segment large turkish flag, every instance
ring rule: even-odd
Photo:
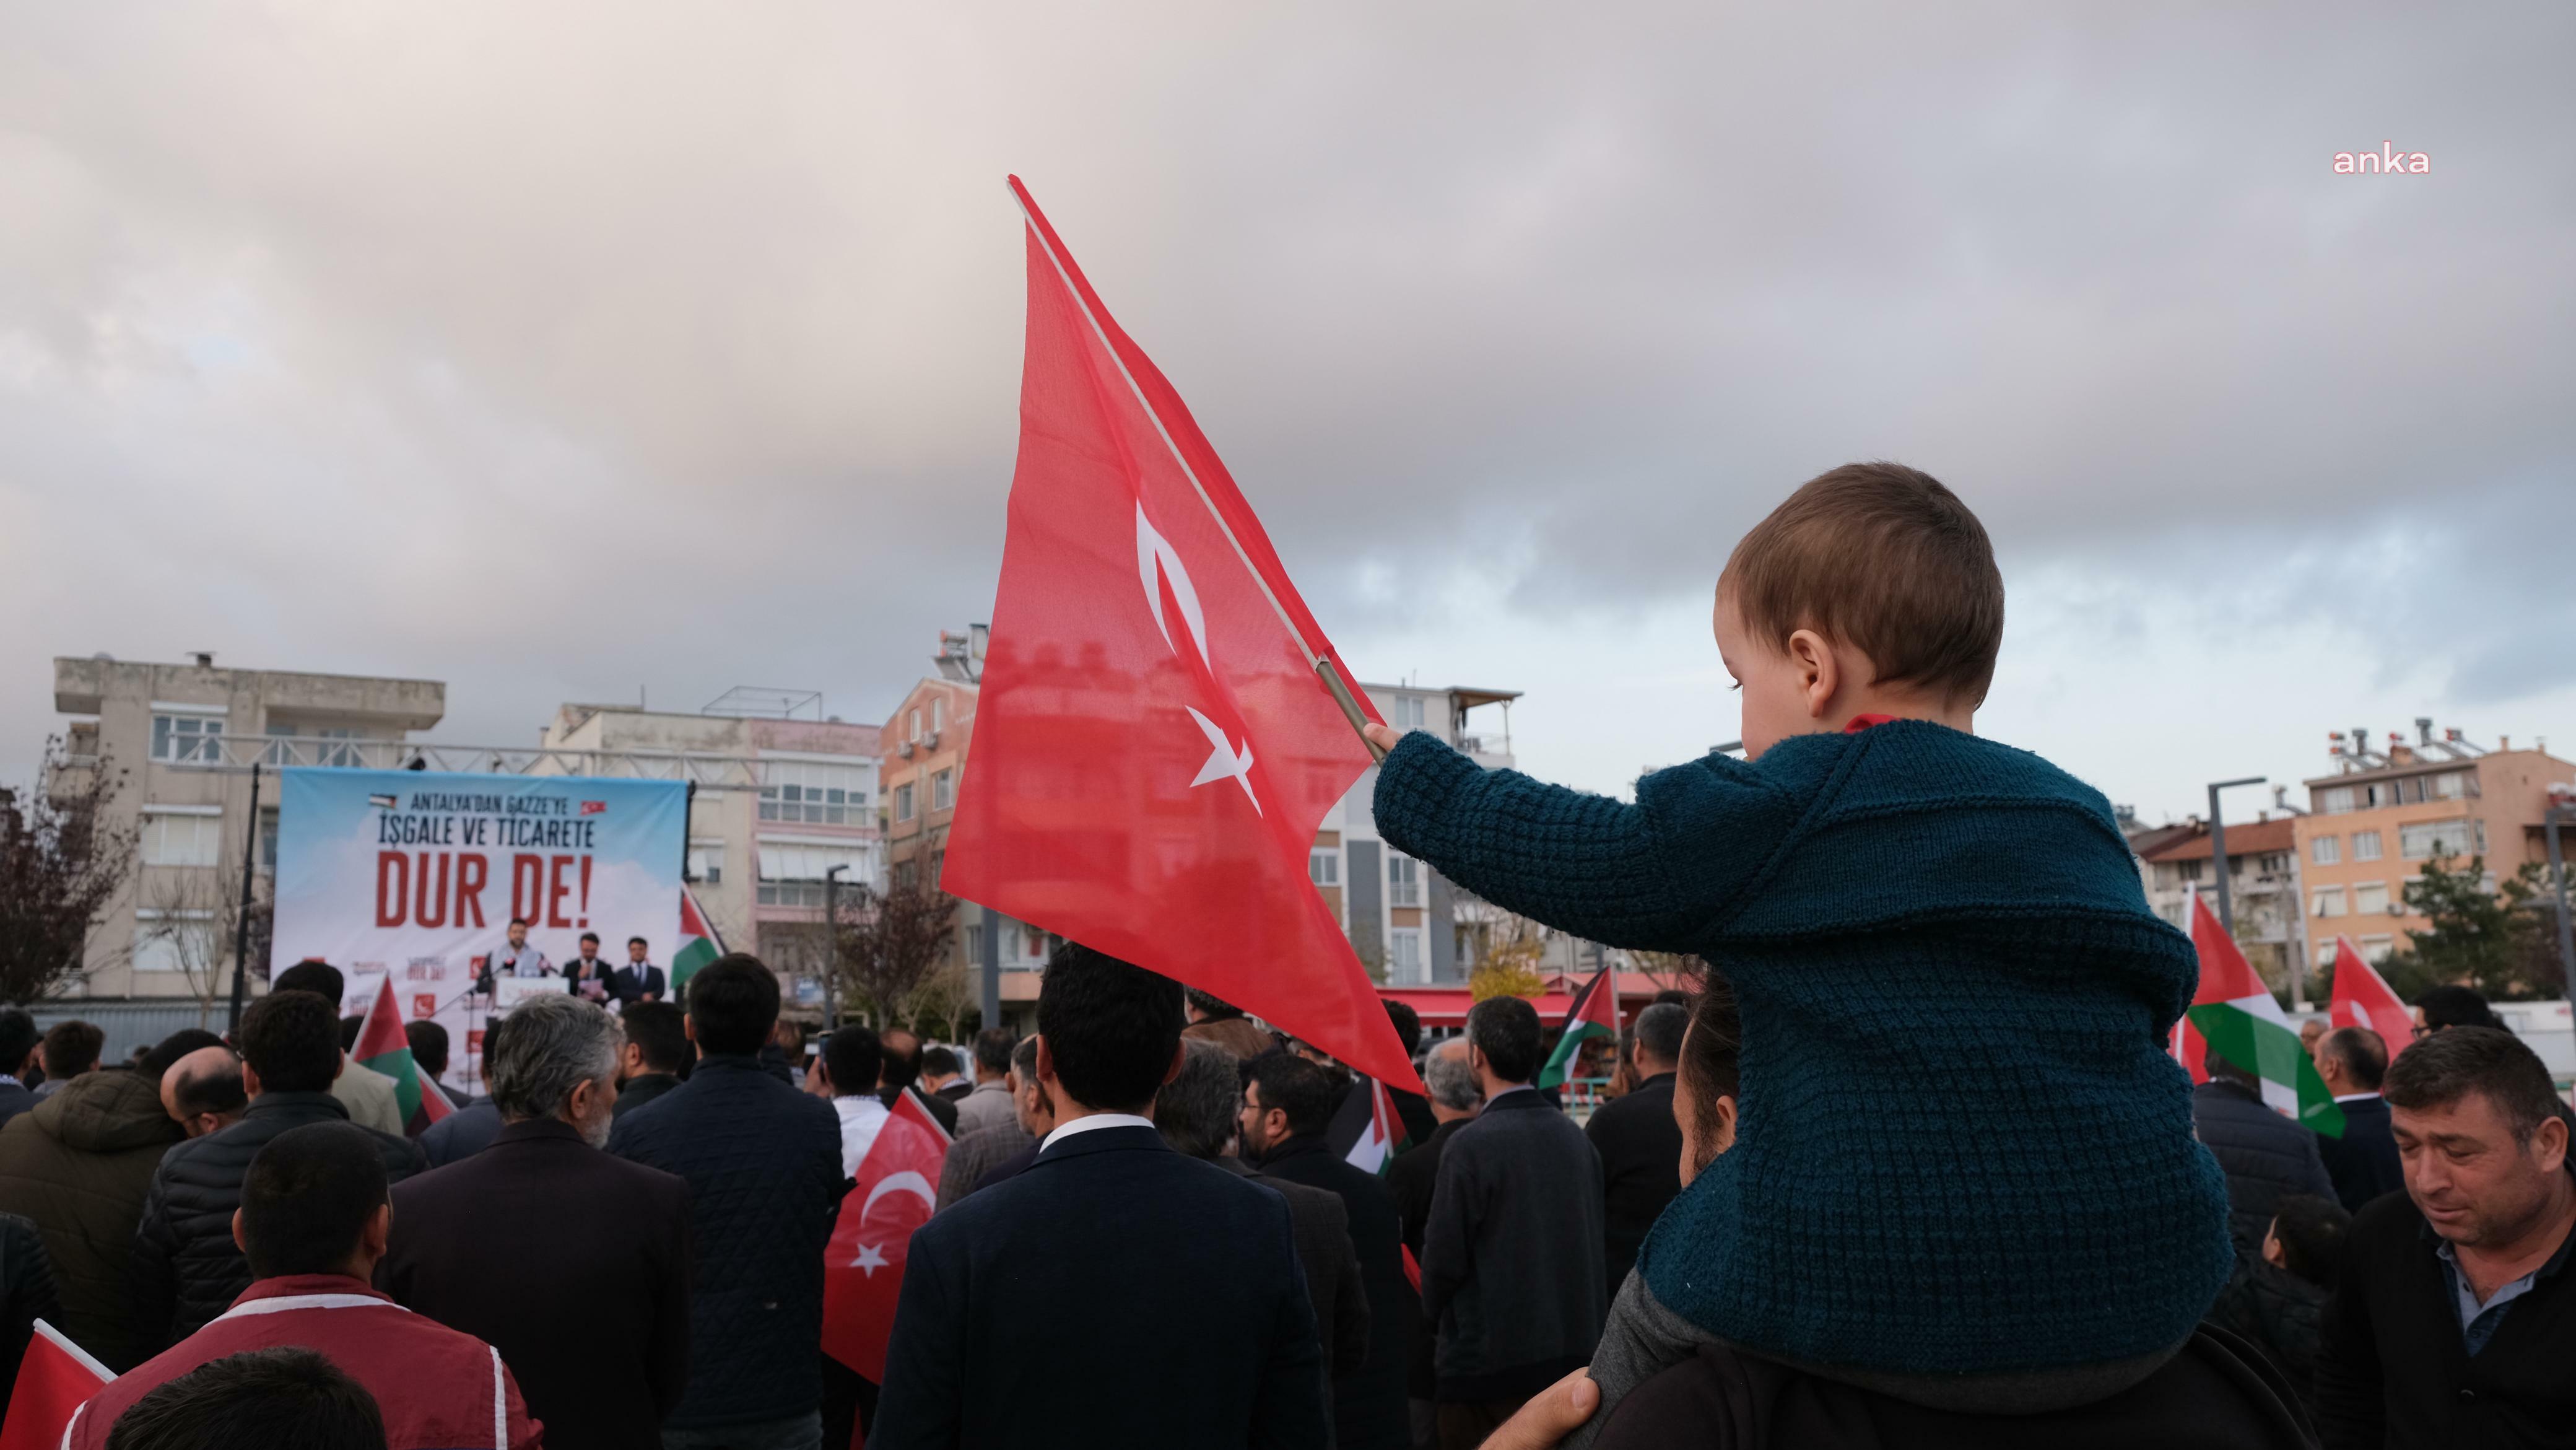
[[[1317,826],[1371,760],[1318,674],[1319,659],[1341,668],[1239,491],[1168,383],[1111,318],[1015,177],[1027,218],[1028,300],[1019,451],[989,653],[942,883],[948,892],[1211,992],[1328,1051],[1361,1072],[1403,1086],[1419,1083],[1365,972],[1307,874]]]
[[[902,1092],[854,1175],[854,1185],[842,1201],[826,1251],[825,1298],[821,1338],[824,1352],[870,1381],[881,1383],[912,1232],[932,1216],[950,1138],[920,1102],[913,1088]]]

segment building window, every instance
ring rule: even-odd
[[[2178,878],[2187,883],[2196,883],[2203,879],[2204,860],[2200,858],[2191,858],[2176,863]]]
[[[264,871],[274,872],[277,864],[279,814],[276,808],[267,808],[260,811],[258,858],[260,868]]]
[[[763,763],[757,818],[761,821],[856,826],[869,824],[869,771],[861,767],[770,760]]]
[[[2354,832],[2353,838],[2353,858],[2356,862],[2380,860],[2383,856],[2382,834],[2376,830]]]
[[[1338,886],[1339,854],[1330,848],[1310,849],[1310,879],[1315,886],[1322,887]]]
[[[2358,938],[2356,943],[2366,961],[2375,966],[2386,964],[2393,951],[2393,937],[2389,935],[2368,935]]]
[[[152,726],[151,758],[172,763],[219,763],[220,743],[225,721],[221,718],[186,715],[154,715]]]
[[[223,821],[219,815],[158,813],[147,810],[141,833],[141,858],[144,865],[171,867],[212,867],[219,864]]]
[[[2471,821],[2471,829],[2474,851],[2483,856],[2489,849],[2485,823],[2482,818]]]
[[[2350,813],[2355,807],[2355,793],[2353,787],[2330,787],[2317,793],[2317,810],[2324,814]]]
[[[2389,901],[2387,883],[2377,881],[2358,883],[2353,887],[2353,910],[2359,915],[2386,914]]]
[[[1421,905],[1418,861],[1407,856],[1391,854],[1388,863],[1389,905],[1396,907],[1417,907]]]
[[[943,732],[945,728],[945,697],[934,697],[931,703],[930,730],[934,736]]]
[[[2311,914],[2317,917],[2341,917],[2346,915],[2346,898],[2344,887],[2319,887],[2312,893]]]
[[[2472,850],[2468,822],[2462,819],[2400,824],[2399,830],[2401,857],[2405,859],[2423,859],[2437,855],[2460,855]]]
[[[1394,983],[1416,983],[1424,980],[1422,973],[1421,931],[1412,929],[1397,929],[1389,932],[1389,982]]]
[[[136,912],[137,925],[131,945],[130,964],[136,972],[176,972],[213,965],[220,945],[215,939],[212,909],[160,910],[146,907]]]
[[[819,908],[825,904],[825,873],[835,866],[847,867],[840,877],[843,887],[865,887],[871,883],[871,851],[868,847],[761,843],[757,846],[758,885],[756,903],[765,906]]]
[[[922,712],[916,707],[908,712],[908,727],[907,740],[918,743],[923,737]]]
[[[983,927],[981,923],[970,923],[964,929],[965,957],[970,964],[980,964],[982,960]]]
[[[721,885],[723,878],[724,846],[720,841],[703,845],[692,844],[688,852],[689,874],[696,882],[712,886]]]
[[[2338,836],[2328,835],[2315,838],[2312,843],[2312,860],[2314,864],[2323,865],[2339,864],[2341,857],[2340,847],[2342,839]]]
[[[934,773],[931,784],[931,809],[935,811],[952,809],[954,802],[955,771],[953,767]]]
[[[915,813],[915,786],[908,782],[896,786],[893,793],[895,819],[900,822],[913,820]]]
[[[1426,716],[1425,701],[1419,696],[1402,696],[1395,699],[1393,726],[1399,730],[1425,729]]]

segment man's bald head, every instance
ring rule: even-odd
[[[162,1077],[160,1091],[165,1112],[194,1138],[219,1130],[241,1117],[247,1102],[240,1060],[227,1046],[213,1045],[187,1053],[172,1064]]]

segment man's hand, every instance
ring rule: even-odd
[[[1402,739],[1400,733],[1382,724],[1369,723],[1363,726],[1362,732],[1365,739],[1383,751],[1392,751]]]
[[[1589,1377],[1587,1370],[1576,1370],[1530,1400],[1484,1442],[1480,1450],[1548,1450],[1584,1423],[1599,1409],[1600,1389]]]

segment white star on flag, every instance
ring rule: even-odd
[[[1211,756],[1192,783],[1192,788],[1231,777],[1239,784],[1259,815],[1263,812],[1247,775],[1254,761],[1248,740],[1239,748],[1232,744],[1224,730],[1195,708],[1185,707],[1213,746]]]
[[[888,1261],[875,1244],[861,1243],[858,1256],[852,1261],[852,1266],[862,1269],[871,1279],[875,1268],[886,1266]]]

